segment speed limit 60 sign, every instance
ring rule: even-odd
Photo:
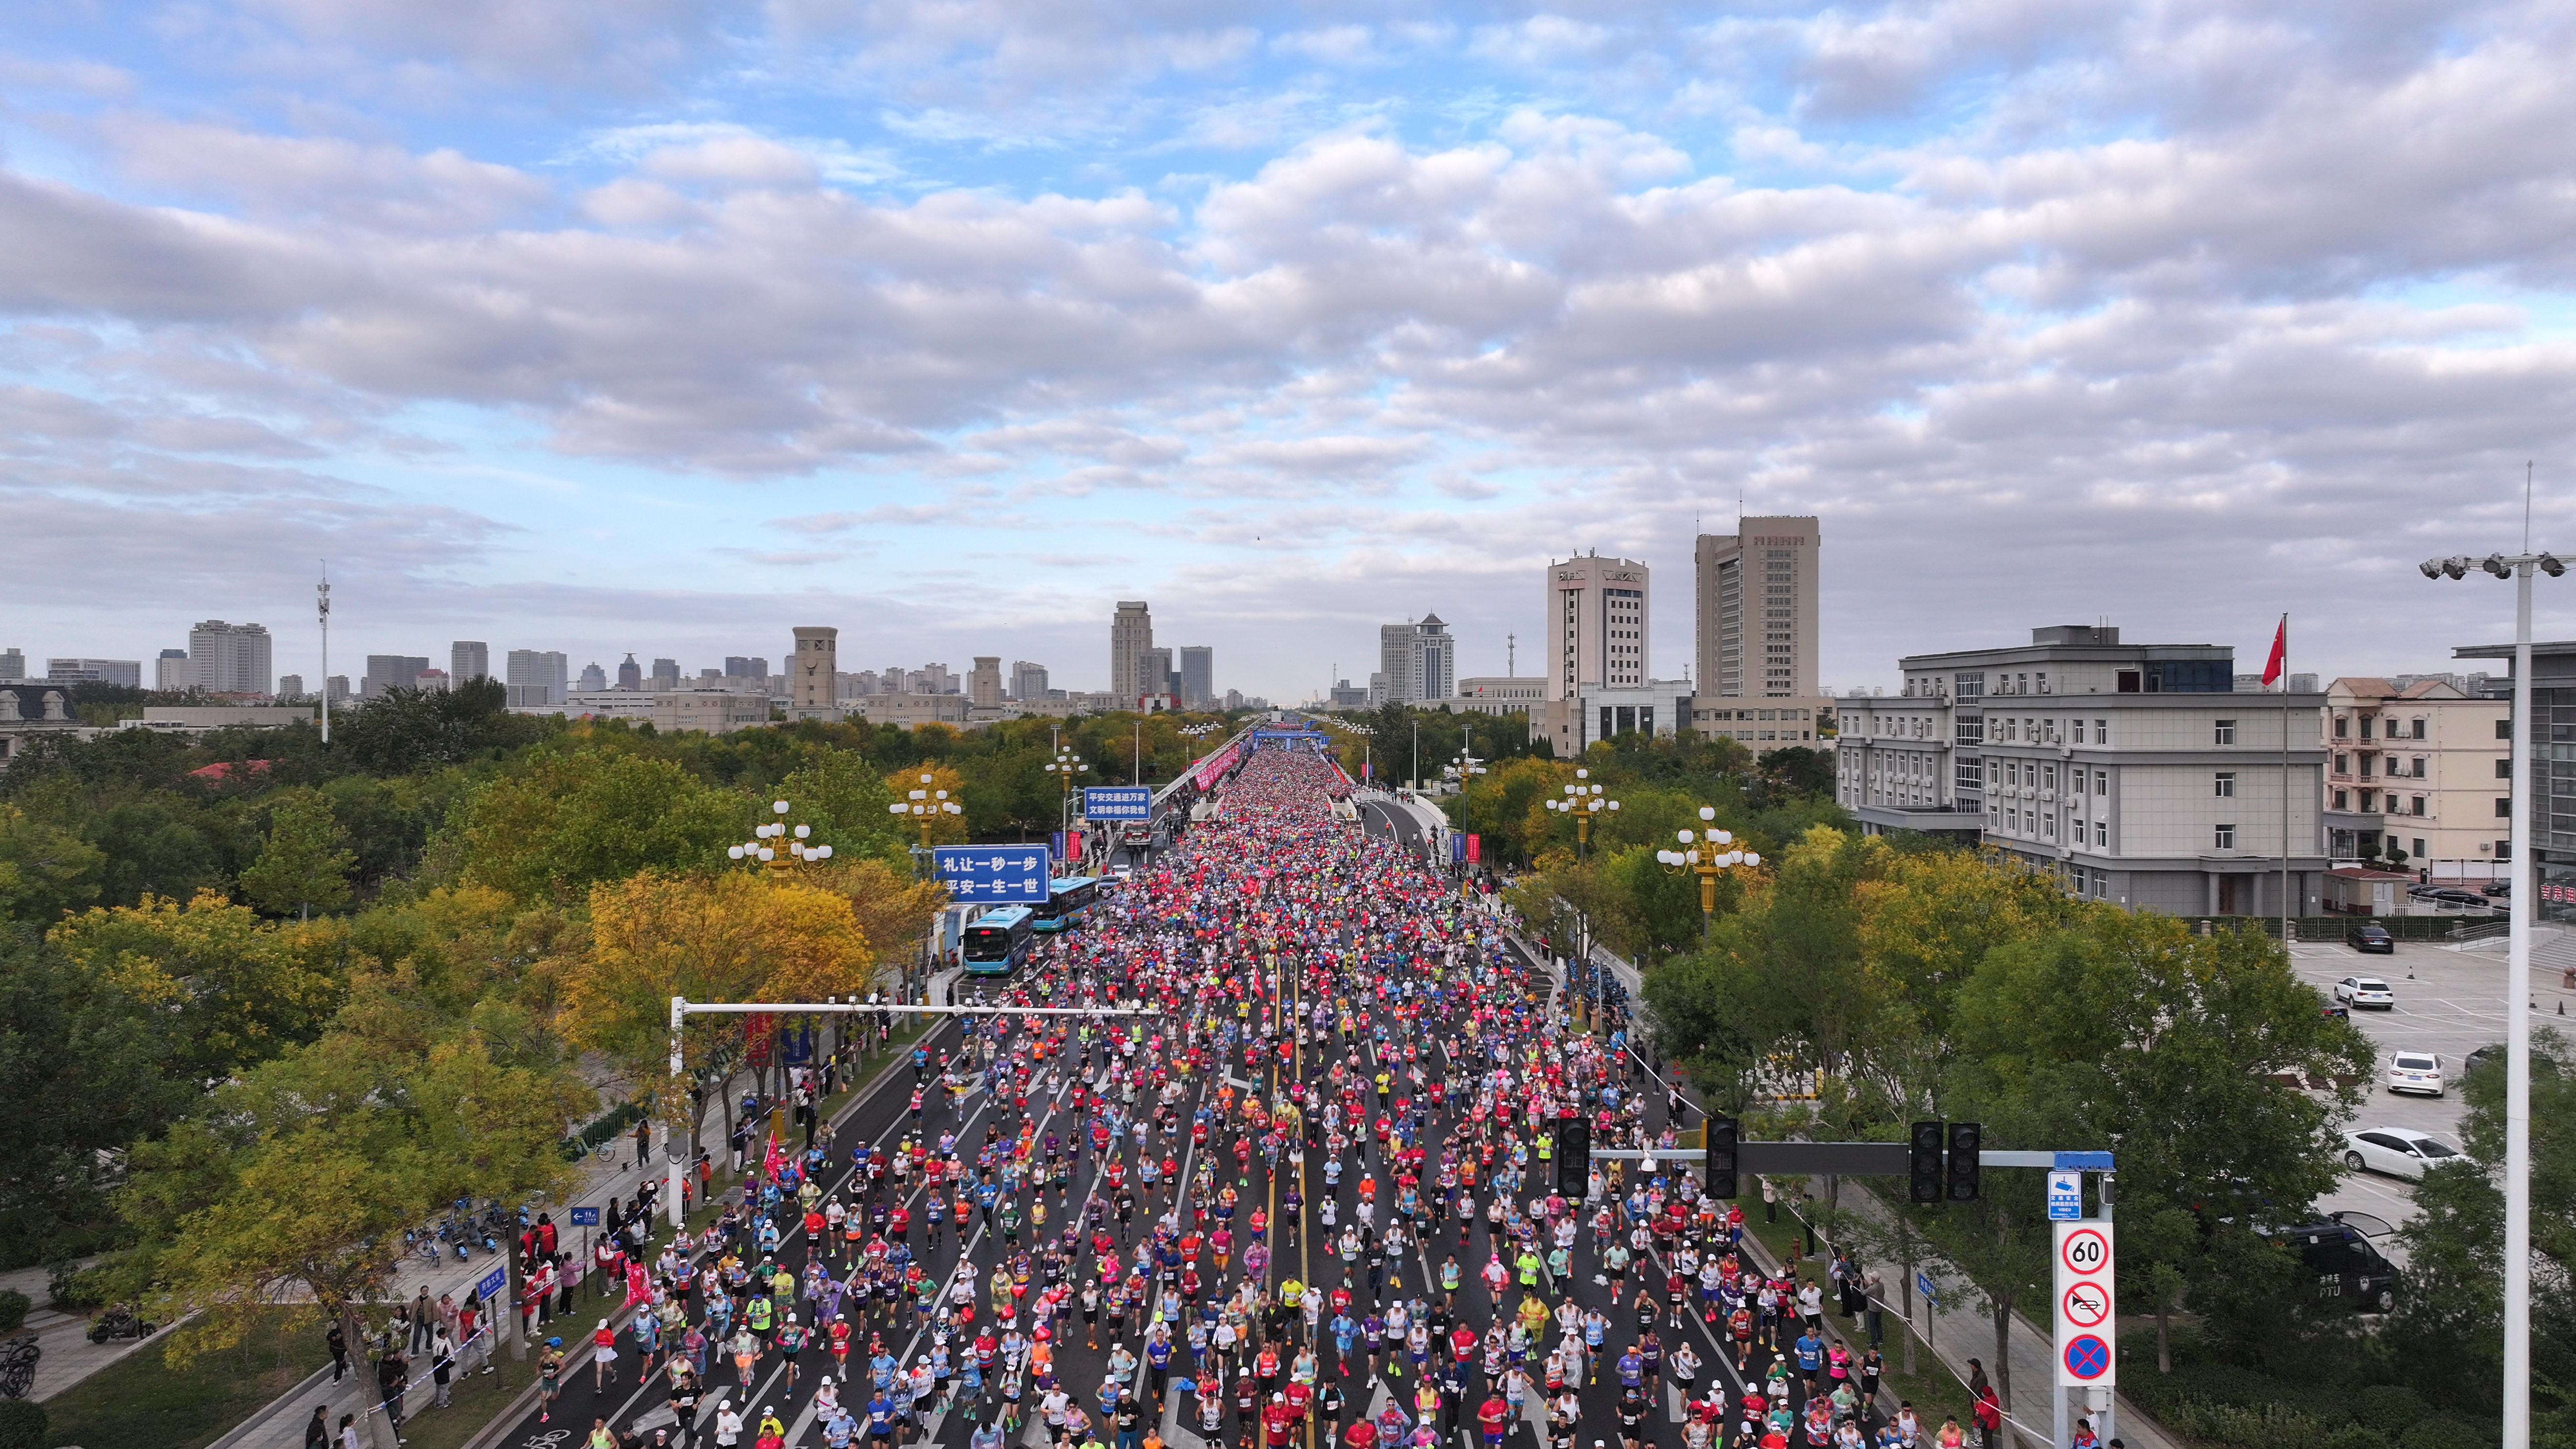
[[[2114,1386],[2116,1379],[2113,1226],[2109,1220],[2056,1221],[2054,1258],[2056,1379],[2059,1386]]]

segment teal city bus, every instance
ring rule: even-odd
[[[1057,933],[1073,928],[1099,901],[1099,883],[1094,877],[1056,878],[1050,882],[1050,899],[1036,910],[1031,929],[1041,933]]]
[[[1036,913],[1026,905],[1014,905],[994,909],[966,926],[961,943],[965,973],[971,976],[1008,976],[1025,961],[1033,943],[1033,924]]]

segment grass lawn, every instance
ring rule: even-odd
[[[49,1418],[48,1442],[92,1449],[201,1449],[329,1361],[318,1316],[309,1311],[282,1309],[262,1313],[258,1324],[236,1348],[201,1355],[185,1370],[172,1370],[165,1361],[160,1335],[113,1364],[56,1395],[44,1404]]]

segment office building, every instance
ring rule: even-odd
[[[1545,709],[1533,717],[1533,737],[1547,740],[1560,758],[1571,758],[1595,731],[1576,715],[1585,692],[1647,688],[1650,635],[1650,570],[1644,563],[1594,553],[1547,565],[1543,603],[1549,695]]]
[[[2576,741],[2576,640],[2532,644],[2531,742],[2515,751],[2517,759],[2507,767],[2531,770],[2533,869],[2517,873],[2516,888],[2535,890],[2538,919],[2564,923],[2576,919],[2576,770],[2567,759],[2571,741]],[[2460,659],[2512,661],[2513,647],[2509,645],[2462,646],[2453,652]],[[2510,791],[2498,781],[2499,810],[2495,828],[2504,841],[2499,855],[2510,855]]]
[[[1328,707],[1337,710],[1361,709],[1367,707],[1370,702],[1368,687],[1355,686],[1346,677],[1336,681],[1327,693]]]
[[[1212,650],[1211,646],[1183,646],[1179,651],[1179,692],[1184,708],[1203,708],[1214,702]]]
[[[2430,871],[2435,879],[2491,879],[2510,853],[2510,699],[2477,698],[2437,678],[2420,678],[2409,686],[2372,676],[2334,679],[2326,690],[2322,723],[2329,760],[2324,806],[2328,853],[2341,864],[2402,855],[2405,867]]]
[[[390,689],[415,687],[419,676],[430,668],[430,660],[424,656],[402,656],[370,654],[366,656],[366,673],[361,680],[361,698],[378,698]]]
[[[760,656],[727,656],[724,662],[723,675],[731,679],[766,679],[770,674],[768,658]]]
[[[522,650],[510,650],[505,661],[506,674],[505,683],[510,692],[510,705],[542,705],[563,703],[569,692],[568,657],[560,651]]]
[[[607,688],[607,676],[601,666],[595,661],[586,666],[579,676],[576,688],[577,692],[586,693],[604,692]]]
[[[25,677],[26,665],[25,655],[20,648],[13,647],[6,650],[0,650],[0,680],[17,680]],[[185,651],[176,651],[183,659]],[[173,651],[164,651],[165,657]]]
[[[681,667],[674,658],[656,658],[653,662],[646,686],[654,693],[669,693],[677,690],[681,674]]]
[[[424,693],[451,691],[456,681],[445,671],[434,668],[427,668],[414,679],[414,687]]]
[[[1699,535],[1694,553],[1697,612],[1696,661],[1700,700],[1817,697],[1819,520],[1813,517],[1743,517],[1736,535]]]
[[[451,645],[451,660],[449,672],[455,682],[462,683],[490,677],[488,645],[482,641],[453,641]]]
[[[46,676],[49,681],[106,683],[140,688],[142,674],[142,661],[83,658],[48,658]],[[268,659],[263,630],[256,658],[263,667]]]
[[[966,694],[970,704],[980,707],[998,707],[1002,702],[1003,689],[1000,658],[996,656],[976,656],[969,674]]]
[[[190,687],[191,676],[187,651],[183,649],[163,649],[154,662],[154,689],[162,691],[183,691]]]
[[[822,626],[798,626],[793,629],[793,651],[790,662],[788,719],[793,720],[814,720],[837,721],[844,717],[837,696],[837,627]]]
[[[325,681],[325,695],[330,702],[337,703],[348,700],[351,696],[351,687],[349,678],[345,675],[331,675]]]
[[[1450,696],[1455,686],[1455,640],[1437,614],[1427,614],[1419,620],[1380,626],[1380,668],[1372,677],[1373,702],[1415,704]]]
[[[1145,649],[1137,658],[1134,677],[1139,690],[1136,701],[1170,699],[1177,700],[1176,673],[1173,667],[1173,650],[1167,646]]]
[[[2031,644],[1913,656],[1899,660],[1906,682],[1899,696],[1850,695],[1838,702],[1837,797],[1870,834],[1916,830],[1978,841],[2054,876],[2074,895],[2184,915],[2275,915],[2280,909],[2285,846],[2293,915],[2321,910],[2324,870],[2319,803],[2327,759],[2317,730],[2323,695],[2235,692],[2233,650],[2226,645],[2124,645],[2115,626],[2069,625],[2033,629]]]
[[[288,674],[279,677],[277,681],[277,696],[281,698],[299,698],[305,693],[303,676],[297,674]]]
[[[1014,698],[1026,702],[1044,701],[1050,696],[1049,671],[1045,665],[1023,660],[1013,662],[1011,692]]]
[[[643,670],[636,662],[632,652],[628,652],[617,670],[616,689],[642,692],[644,684]]]
[[[1159,676],[1149,680],[1143,676],[1142,660],[1153,647],[1152,625],[1147,601],[1118,601],[1111,624],[1109,693],[1132,703],[1145,693],[1160,693],[1163,687]]]

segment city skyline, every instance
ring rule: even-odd
[[[611,6],[579,20],[211,0],[202,25],[129,24],[112,11],[23,10],[0,35],[12,63],[0,205],[13,239],[5,308],[17,645],[39,655],[153,659],[203,617],[264,621],[280,673],[322,674],[308,621],[317,560],[330,558],[347,652],[425,653],[459,637],[597,658],[779,653],[799,619],[849,620],[853,656],[1045,657],[1067,687],[1100,687],[1095,621],[1117,598],[1152,598],[1248,692],[1308,694],[1383,621],[1433,606],[1463,640],[1460,675],[1499,674],[1504,636],[1535,637],[1523,580],[1532,563],[1596,549],[1683,578],[1683,541],[1747,514],[1825,517],[1834,533],[1815,671],[1823,683],[1886,682],[1889,658],[2055,619],[2111,619],[2250,652],[2285,608],[2304,664],[2341,676],[2427,668],[2455,641],[2501,636],[2503,603],[2412,577],[2414,559],[2512,543],[2535,459],[2542,524],[2576,515],[2576,299],[2565,266],[2576,159],[2523,139],[2576,133],[2569,36],[2529,11],[2468,6],[2437,28],[2373,7],[2269,8],[2241,27],[2222,0],[2151,9],[1872,5],[1803,17],[1636,5],[1574,18],[1498,7],[1388,16],[1314,6],[1203,20],[1032,6],[952,31],[905,5],[806,28],[773,11]],[[1677,679],[1691,658],[1673,594],[1644,672]],[[2539,631],[2576,636],[2576,609],[2547,598]],[[2025,560],[2006,589],[1966,558]]]

